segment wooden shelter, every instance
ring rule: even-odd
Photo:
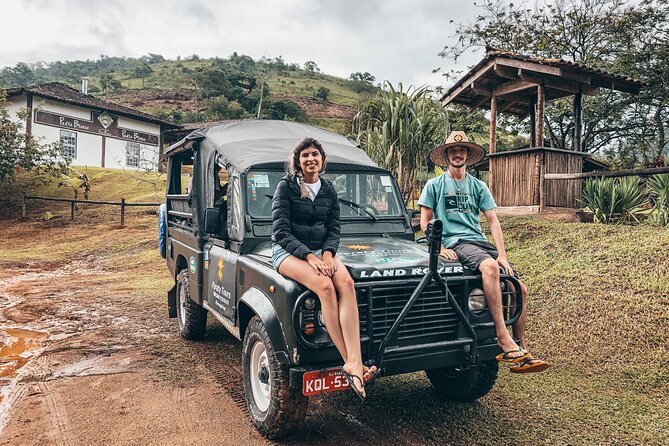
[[[538,206],[541,211],[547,206],[578,207],[578,200],[581,196],[581,181],[545,181],[544,173],[579,173],[586,169],[606,168],[583,153],[582,130],[582,95],[597,95],[602,87],[638,95],[643,83],[630,78],[609,73],[565,60],[529,56],[489,48],[484,58],[440,98],[443,106],[453,103],[464,105],[472,109],[485,108],[490,110],[490,136],[489,155],[476,168],[489,171],[489,185],[500,206]],[[544,147],[544,110],[546,101],[573,96],[574,124],[573,145],[570,149]],[[530,118],[531,140],[529,149],[496,152],[496,126],[498,113],[507,113],[523,118]]]

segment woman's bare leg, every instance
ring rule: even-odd
[[[356,295],[353,280],[345,267],[339,258],[334,257],[336,264],[337,270],[332,278],[332,281],[339,297],[339,322],[341,326],[344,341],[348,355],[344,357],[345,361],[344,369],[347,373],[358,376],[362,381],[364,373],[361,355],[360,330],[360,326]],[[364,389],[359,387],[360,390],[364,393]],[[356,387],[360,384],[356,381]]]
[[[291,255],[280,264],[279,273],[300,283],[319,296],[324,322],[329,335],[343,359],[346,362],[348,358],[348,353],[340,324],[338,302],[335,287],[331,279],[324,275],[318,275],[314,269],[305,261]]]

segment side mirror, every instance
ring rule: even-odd
[[[207,208],[205,211],[204,227],[204,231],[209,234],[218,234],[220,231],[220,219],[221,221],[220,210],[217,208]]]

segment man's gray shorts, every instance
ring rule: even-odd
[[[473,271],[478,269],[479,265],[486,259],[491,259],[496,260],[498,256],[498,252],[495,246],[486,241],[479,241],[459,239],[451,248],[457,255],[460,262],[466,267]]]

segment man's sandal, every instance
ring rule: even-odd
[[[496,356],[496,361],[504,363],[518,363],[522,361],[529,356],[531,356],[529,352],[523,350],[521,346],[516,350],[508,351],[501,353]],[[509,356],[518,352],[523,353],[522,355],[518,356]]]
[[[510,370],[513,373],[532,373],[541,372],[545,370],[550,367],[550,363],[539,359],[533,358],[530,354],[521,362],[516,365],[511,367]]]

